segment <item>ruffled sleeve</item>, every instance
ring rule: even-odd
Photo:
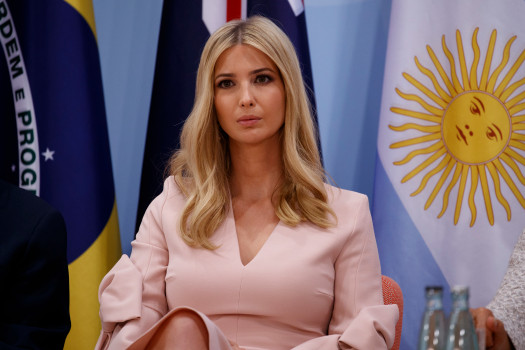
[[[389,349],[393,346],[395,333],[391,326],[396,324],[398,317],[398,309],[397,305],[379,305],[364,308],[351,322],[347,329],[341,334],[333,334],[313,339],[293,348],[293,350],[324,350],[347,349]]]
[[[342,208],[338,208],[338,202],[333,205],[340,221],[345,221],[340,212],[355,213],[355,217],[351,221],[348,238],[342,247],[335,264],[334,306],[327,336],[316,338],[297,346],[294,350],[321,350],[354,349],[366,350],[371,349],[389,349],[393,346],[395,335],[395,326],[399,317],[399,310],[397,305],[383,305],[380,264],[367,197],[361,194],[358,204],[354,203],[352,210],[341,204]]]
[[[377,305],[377,306],[364,307],[341,336],[339,340],[340,348],[345,349],[379,349],[387,347],[389,349],[393,346],[395,335],[395,328],[399,315],[398,305]]]
[[[100,313],[102,324],[102,328],[104,332],[112,332],[117,323],[140,317],[142,297],[141,293],[142,277],[129,258],[124,254],[117,263],[104,278],[99,289]]]
[[[132,253],[130,258],[124,255],[104,278],[99,289],[100,315],[102,323],[102,330],[95,349],[100,350],[123,349],[130,345],[167,313],[167,303],[165,293],[165,278],[168,261],[168,252],[162,222],[162,212],[166,201],[169,197],[170,187],[176,186],[171,178],[165,181],[163,192],[151,203],[146,212],[136,237],[132,244]]]

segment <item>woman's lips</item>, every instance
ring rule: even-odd
[[[252,126],[258,123],[261,119],[260,117],[259,117],[251,115],[247,116],[243,116],[237,120],[237,124],[238,123],[242,126]]]

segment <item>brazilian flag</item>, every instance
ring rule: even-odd
[[[64,216],[68,233],[68,257],[70,280],[70,305],[72,328],[65,345],[66,349],[93,349],[100,331],[97,292],[101,279],[116,261],[120,254],[118,223],[99,59],[92,2],[87,0],[0,0],[0,37],[2,49],[0,55],[0,177],[41,197],[59,210]]]

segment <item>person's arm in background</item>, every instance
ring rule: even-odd
[[[486,339],[486,348],[496,350],[510,350],[515,349],[505,329],[505,326],[501,320],[496,319],[492,311],[483,307],[472,309],[471,311],[477,329],[485,329]]]
[[[525,349],[525,230],[524,230],[515,247],[506,272],[501,285],[493,299],[485,308],[479,308],[472,311],[476,324],[476,328],[486,328],[486,345],[488,349],[502,350],[511,349]]]

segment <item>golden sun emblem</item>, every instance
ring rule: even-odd
[[[420,94],[406,94],[396,88],[396,92],[405,100],[417,102],[426,112],[393,107],[389,110],[395,113],[419,121],[396,126],[389,125],[389,129],[399,132],[415,129],[421,136],[390,144],[390,148],[418,147],[401,160],[393,163],[398,166],[406,164],[417,156],[425,156],[424,160],[405,175],[401,182],[405,183],[421,172],[425,173],[418,188],[410,195],[415,197],[423,190],[433,176],[440,175],[425,204],[425,210],[430,207],[438,194],[445,185],[439,219],[448,209],[450,193],[459,181],[454,216],[454,225],[459,221],[464,196],[469,182],[468,204],[471,214],[470,227],[476,222],[477,211],[474,199],[477,192],[482,193],[489,224],[494,225],[494,217],[490,187],[492,187],[498,201],[506,209],[507,221],[511,221],[511,207],[501,191],[502,182],[507,185],[523,208],[525,208],[525,200],[509,171],[525,186],[525,179],[518,163],[525,166],[525,158],[522,153],[525,149],[525,134],[521,133],[525,128],[525,90],[525,77],[515,77],[525,58],[525,49],[503,76],[503,72],[509,61],[511,46],[517,36],[512,37],[505,46],[500,64],[494,71],[490,71],[497,34],[495,29],[491,34],[479,82],[478,77],[478,65],[480,61],[480,50],[477,39],[478,27],[472,35],[473,60],[468,71],[460,30],[456,31],[459,71],[458,77],[455,59],[446,44],[444,34],[442,38],[443,51],[449,61],[450,76],[446,72],[431,47],[427,45],[427,50],[434,67],[430,69],[423,66],[415,56],[415,63],[420,72],[430,79],[434,91],[407,73],[403,73],[403,77],[418,90]],[[435,71],[443,81],[438,82]]]

